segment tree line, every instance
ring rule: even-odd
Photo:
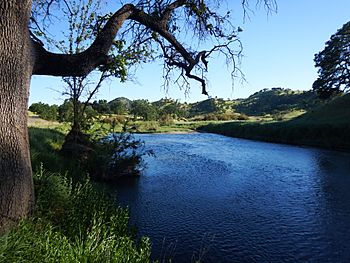
[[[181,118],[185,118],[189,116],[189,112],[181,106],[182,104],[174,100],[164,100],[168,102],[158,102],[152,103],[145,99],[133,100],[135,101],[125,100],[116,100],[109,102],[106,100],[96,100],[91,103],[89,103],[84,112],[83,119],[87,120],[92,119],[100,115],[128,115],[133,118],[148,121],[158,120],[162,118],[169,117],[176,119]],[[40,116],[40,118],[51,121],[68,122],[73,122],[73,108],[74,104],[71,99],[67,99],[60,105],[51,105],[42,102],[32,103],[28,110]],[[80,107],[84,107],[82,103],[79,103]]]
[[[153,102],[144,99],[132,100],[125,98],[118,98],[109,102],[106,100],[96,100],[86,106],[83,118],[87,121],[102,115],[106,116],[110,115],[117,116],[127,116],[136,120],[153,121],[181,119],[187,119],[189,118],[197,120],[225,120],[246,119],[245,115],[252,116],[263,116],[267,114],[275,114],[283,111],[300,110],[308,110],[313,107],[318,105],[320,102],[315,91],[301,91],[279,88],[273,88],[271,89],[264,89],[257,92],[245,99],[227,100],[220,98],[213,98],[198,102],[192,103],[182,103],[177,100],[167,99],[163,99]],[[73,122],[73,101],[67,98],[62,105],[51,105],[40,102],[32,104],[29,108],[30,111],[36,113],[43,119],[64,122]],[[83,107],[83,103],[80,103],[80,107]],[[119,121],[124,119],[119,117]]]

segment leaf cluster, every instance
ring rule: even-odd
[[[315,60],[315,65],[318,69],[319,78],[313,83],[313,89],[317,91],[322,97],[328,97],[335,93],[346,91],[350,89],[350,22],[346,22],[335,34],[331,36],[330,40],[326,42],[324,50],[315,55],[314,62]]]

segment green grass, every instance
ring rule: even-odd
[[[350,94],[345,95],[334,99],[324,105],[320,106],[293,120],[293,123],[306,123],[319,124],[342,125],[346,125],[350,123]]]
[[[177,121],[165,125],[161,125],[157,122],[139,122],[136,124],[138,128],[137,132],[142,133],[163,133],[182,132],[192,132],[196,130],[199,127],[206,124],[211,123],[213,122],[209,121],[187,121],[189,122],[181,121]]]
[[[219,124],[210,124],[199,128],[200,130],[210,132],[217,133],[229,136],[250,139],[281,143],[301,145],[308,145],[333,149],[350,150],[350,95],[346,95],[335,99],[328,103],[313,110],[288,121],[272,122],[234,122]]]
[[[130,121],[127,125],[127,130],[134,133],[160,133],[183,132],[193,132],[199,127],[214,121],[175,121],[164,124],[164,123],[157,121]],[[111,125],[106,123],[101,123],[97,122],[92,125],[91,131],[94,133],[106,134],[112,130],[115,132],[122,132],[123,126],[120,124],[118,124],[112,129]]]
[[[30,219],[24,220],[7,234],[0,237],[0,262],[149,262],[150,252],[150,242],[146,237],[136,242],[133,234],[128,225],[129,215],[126,209],[115,207],[106,196],[95,190],[89,181],[73,185],[70,181],[61,175],[43,172],[35,175],[35,179],[37,194],[37,202],[34,216]]]
[[[85,173],[79,167],[73,164],[67,164],[57,153],[63,141],[64,133],[53,129],[35,128],[29,128],[32,162],[34,171],[34,180],[36,199],[34,214],[31,218],[23,220],[7,234],[0,236],[0,262],[150,262],[151,247],[148,238],[136,239],[134,230],[129,227],[129,211],[119,207],[105,194],[90,182],[85,174],[81,174],[78,181],[75,173]]]

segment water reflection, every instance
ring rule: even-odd
[[[350,260],[350,204],[349,188],[350,184],[350,163],[349,154],[306,148],[256,142],[231,138],[210,134],[180,134],[175,135],[144,135],[140,136],[156,154],[157,158],[147,157],[148,168],[138,180],[132,183],[115,186],[120,201],[131,208],[132,222],[138,226],[140,235],[148,235],[153,242],[154,258],[164,258],[170,256],[177,262],[189,262],[193,259],[204,258],[203,262],[343,262]]]

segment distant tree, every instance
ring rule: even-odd
[[[40,118],[47,120],[57,120],[58,114],[58,106],[56,105],[50,105],[45,103],[40,102],[36,103],[33,103],[28,109],[34,113],[38,114]]]
[[[178,114],[179,105],[176,104],[178,103],[171,103],[165,106],[164,107],[161,112],[162,115],[166,115],[166,114],[174,116]]]
[[[56,105],[49,105],[46,109],[46,110],[42,112],[39,116],[43,119],[52,121],[56,121],[58,116],[58,106]]]
[[[347,91],[350,89],[350,22],[347,22],[327,41],[324,50],[315,55],[314,62],[315,60],[315,66],[319,68],[318,72],[319,76],[317,80],[313,84],[313,88],[322,98],[327,98],[336,93]]]
[[[58,107],[58,120],[61,122],[68,122],[72,123],[74,118],[74,104],[72,100],[73,99],[66,99],[63,104]],[[97,116],[97,111],[90,105],[89,105],[85,107],[83,114],[80,119],[79,121],[81,128],[86,129],[88,129],[93,118]],[[75,105],[78,107],[79,112],[84,107],[84,103],[79,103]]]
[[[110,111],[115,114],[122,115],[126,114],[128,111],[128,106],[126,101],[122,100],[118,100],[111,102],[109,106],[110,107]]]
[[[29,111],[33,112],[34,113],[38,114],[43,111],[45,106],[44,106],[45,104],[41,102],[37,102],[39,103],[35,103],[31,104],[30,108],[29,106]]]
[[[180,118],[185,117],[189,114],[188,113],[181,104],[177,100],[175,101],[171,101],[162,108],[159,113],[162,117],[163,116],[169,115],[174,118]]]
[[[147,121],[156,120],[158,116],[158,114],[157,110],[152,104],[147,101],[149,100],[136,100],[132,102],[131,107],[131,114],[132,114],[136,117],[140,117]]]
[[[92,104],[92,108],[96,111],[101,114],[109,114],[111,112],[110,107],[107,101],[108,100],[100,100],[98,101],[94,101]]]
[[[72,122],[73,120],[73,104],[71,100],[67,99],[66,99],[63,104],[61,104],[58,108],[58,120],[61,122]]]

